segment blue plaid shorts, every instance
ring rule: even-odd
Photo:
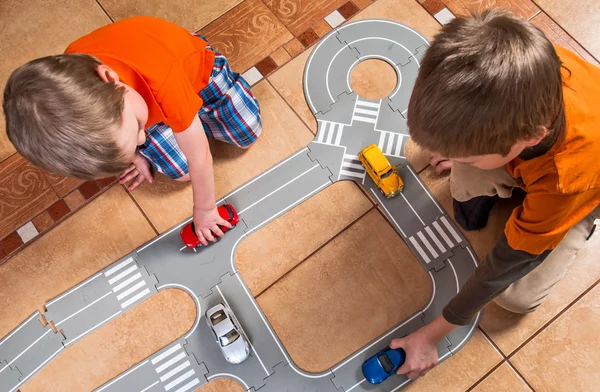
[[[250,87],[240,74],[232,71],[225,57],[208,45],[206,48],[215,52],[214,65],[208,85],[198,94],[203,100],[203,105],[198,113],[207,137],[242,147],[246,147],[254,143],[260,135],[262,127],[259,104],[250,91]],[[180,178],[188,173],[187,159],[178,145],[172,130],[169,126],[163,123],[158,123],[146,129],[146,141],[138,150],[151,164],[155,170],[174,179]]]

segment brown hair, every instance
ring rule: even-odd
[[[552,140],[562,133],[565,127],[565,118],[562,94],[561,63],[551,43],[538,28],[526,21],[500,9],[495,9],[467,18],[457,18],[443,27],[424,56],[409,104],[407,118],[411,136],[419,146],[449,158],[455,158],[491,154],[507,155],[517,141],[534,137],[539,134],[539,126],[547,126]]]
[[[124,105],[124,89],[113,83],[102,82],[96,70],[101,63],[93,57],[80,54],[70,54],[45,57],[27,63],[12,73],[5,87],[3,108],[5,113],[7,135],[19,153],[37,166],[60,175],[89,179],[117,173],[125,169],[129,163],[116,141],[115,131],[121,124]]]

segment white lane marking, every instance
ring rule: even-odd
[[[187,248],[188,247],[184,245],[184,246],[179,249],[180,252]]]
[[[119,291],[141,277],[142,276],[141,273],[138,272],[113,288],[112,291],[115,293]]]
[[[194,375],[195,373],[193,369],[192,369],[177,378],[173,381],[166,385],[165,386],[165,390],[168,391]]]
[[[155,382],[149,386],[139,392],[145,392],[153,387],[161,381],[157,381]]]
[[[331,123],[330,128],[329,126],[329,131],[327,135],[327,139],[325,143],[329,145],[331,145],[335,131],[335,124]]]
[[[181,289],[187,292],[192,298],[195,302],[197,307],[196,318],[194,325],[191,329],[184,337],[186,340],[193,333],[199,324],[200,318],[202,317],[201,306],[199,300],[196,296],[192,290],[187,287],[180,284],[166,284],[157,287],[157,291],[161,290],[168,287],[173,287]],[[239,240],[246,236],[241,236]],[[234,248],[235,250],[235,245]]]
[[[444,211],[433,197],[432,195],[420,180],[416,174],[409,165],[407,165],[408,169],[420,185],[425,192],[436,206],[443,215]]]
[[[66,343],[64,343],[65,348],[69,345],[74,343],[82,337],[89,333],[95,329],[109,321],[119,315],[119,314],[123,312],[120,310],[119,311],[99,323],[95,326],[89,329],[76,337],[72,340]]]
[[[461,238],[460,237],[456,231],[448,221],[445,216],[442,216],[441,219],[442,222],[448,230],[452,235],[454,239],[457,243],[460,243],[461,242]]]
[[[117,300],[121,301],[120,300],[126,297],[142,287],[146,285],[146,282],[143,280],[132,286],[123,292],[118,295],[117,296]]]
[[[363,171],[365,170],[363,166],[359,164],[351,163],[349,163],[343,162],[342,166],[345,168],[351,168],[358,169]]]
[[[189,361],[185,361],[185,362],[176,367],[164,375],[160,377],[160,381],[163,382],[174,376],[176,374],[180,372],[184,369],[192,365]]]
[[[238,211],[238,215],[242,215],[241,214],[254,206],[272,195],[277,192],[306,174],[311,171],[320,166],[321,165],[317,164],[295,177],[268,194],[252,204],[239,212]]]
[[[425,230],[429,236],[433,241],[441,252],[444,253],[446,252],[446,249],[438,238],[433,231],[428,225],[426,228],[425,226]]]
[[[197,378],[195,378],[195,379],[186,384],[182,387],[175,391],[176,392],[185,392],[200,383],[199,379]]]
[[[61,347],[41,364],[28,375],[19,382],[10,392],[13,392],[18,389],[19,385],[20,386],[27,381],[30,377],[36,373],[51,360],[63,350],[64,350],[64,347]]]
[[[156,372],[159,373],[166,369],[172,365],[178,362],[182,359],[186,357],[186,352],[182,352],[177,355],[156,368]]]
[[[358,121],[375,124],[376,123],[376,119],[374,118],[369,118],[361,116],[355,115],[353,115],[352,119]]]
[[[358,108],[359,107],[355,108],[354,113],[365,114],[376,117],[377,113],[377,111],[375,110]]]
[[[363,378],[362,380],[357,383],[353,386],[346,390],[345,391],[345,392],[349,392],[356,388],[357,387],[365,381],[367,380]]]
[[[385,143],[385,140],[386,132],[380,132],[380,137],[378,145],[379,148],[382,149]]]
[[[477,258],[475,256],[472,252],[470,248],[470,246],[466,246],[468,247],[466,248],[472,259],[476,267],[477,266],[478,266]]]
[[[54,324],[57,327],[88,308],[92,306],[109,295],[113,292],[109,292],[104,295],[72,314],[61,321]]]
[[[33,314],[27,319],[19,326],[4,338],[0,342],[0,346],[27,324],[33,319],[37,316],[38,318],[40,315],[40,313],[36,311],[34,314]]]
[[[19,358],[34,345],[47,335],[47,334],[53,330],[49,329],[47,331],[31,344],[26,348],[2,369],[3,370],[7,367],[13,363]]]
[[[445,232],[441,227],[437,220],[433,222],[433,225],[445,241],[447,245],[451,248],[453,247],[453,243]]]
[[[141,363],[130,369],[116,378],[111,381],[110,382],[99,389],[98,389],[93,392],[100,392],[109,387],[121,379],[139,368],[149,362],[150,361],[146,360]]]
[[[236,380],[242,384],[247,391],[249,388],[248,384],[243,380],[237,376],[227,373],[217,373],[219,374],[214,374],[210,376],[206,377],[208,378],[206,379],[210,381],[212,379],[222,377],[228,377]]]
[[[131,257],[129,257],[129,258],[115,266],[116,267],[113,267],[104,273],[105,276],[108,277],[116,272],[120,270],[126,266],[134,261],[135,260]]]
[[[318,133],[318,141],[321,143],[325,142],[324,141],[325,135],[329,126],[330,123],[325,121],[323,121],[322,124],[323,124]]]
[[[357,98],[357,106],[370,107],[378,109],[380,108],[380,103],[376,103],[362,100],[359,98]]]
[[[396,391],[411,381],[411,379],[407,379],[395,388],[389,392],[394,392]]]
[[[343,169],[340,169],[340,173],[341,175],[345,175],[351,177],[359,178],[364,180],[365,176],[365,172],[360,173]]]
[[[128,275],[132,272],[138,269],[138,267],[137,265],[133,265],[127,269],[116,276],[108,280],[108,283],[111,285],[120,280],[124,277]]]
[[[393,155],[396,156],[401,156],[401,152],[402,142],[403,138],[402,137],[398,137],[396,147]]]
[[[402,192],[400,192],[400,194],[410,208],[422,224],[424,226],[425,226],[425,222],[424,222],[416,211],[413,207],[409,202]]]
[[[154,365],[158,362],[162,361],[164,359],[182,348],[182,347],[179,343],[174,346],[157,356],[150,361]]]
[[[426,263],[428,263],[431,261],[427,254],[424,251],[420,245],[416,240],[415,238],[411,236],[409,239],[409,240],[413,245],[415,248],[419,253]]]
[[[147,295],[151,292],[149,288],[146,288],[146,289],[127,300],[122,303],[120,307],[124,308],[128,306],[141,298]]]
[[[252,349],[256,355],[258,360],[263,368],[268,377],[269,373],[258,353],[248,338],[248,342]],[[218,285],[216,285],[217,290],[219,293],[221,297],[229,309],[232,309],[227,300],[220,289]]]
[[[455,268],[452,263],[450,259],[447,259],[447,260],[453,271],[455,277],[456,285],[456,294],[457,292],[457,295],[460,290],[459,280]]]
[[[68,291],[64,293],[58,297],[47,303],[46,306],[47,307],[62,299],[63,298],[78,289],[94,280],[101,275],[103,274],[100,272],[93,276],[89,279],[77,285]],[[1,346],[2,342],[0,342]]]
[[[439,255],[435,250],[431,244],[427,239],[421,230],[417,233],[417,235],[425,245],[432,255],[433,255],[434,259],[438,257]]]
[[[256,177],[240,187],[223,197],[224,200],[232,196],[258,180],[277,168],[299,155],[304,152],[309,150],[306,146],[304,148],[279,163],[260,175]]]
[[[383,204],[381,200],[376,193],[371,187],[370,190],[374,197],[378,200],[379,204],[386,212],[388,216],[392,221],[396,227],[400,232],[405,239],[406,235],[391,213],[389,211],[385,205]]]
[[[344,126],[343,124],[338,124],[338,130],[336,136],[335,145],[340,145],[343,132]]]

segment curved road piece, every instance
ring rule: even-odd
[[[404,148],[408,135],[404,115],[421,57],[428,44],[425,38],[407,26],[386,20],[364,20],[342,26],[328,35],[316,46],[306,66],[304,80],[306,98],[318,121],[318,133],[312,143],[223,198],[219,203],[232,203],[240,215],[240,224],[218,242],[197,252],[182,248],[179,231],[184,222],[47,303],[45,320],[52,320],[64,335],[54,333],[36,320],[40,315],[37,311],[0,342],[0,391],[12,392],[69,345],[164,288],[179,288],[188,292],[196,302],[198,316],[191,330],[184,336],[97,389],[97,392],[163,391],[184,392],[194,390],[212,378],[227,377],[236,380],[248,390],[279,391],[397,391],[409,382],[404,376],[393,376],[378,386],[365,382],[360,369],[363,361],[387,345],[391,339],[407,335],[439,315],[443,307],[458,291],[475,269],[477,261],[468,243],[420,180],[404,157]],[[237,271],[233,257],[239,243],[250,234],[338,180],[350,180],[362,183],[378,202],[395,229],[414,253],[432,280],[431,300],[424,308],[327,371],[316,374],[306,372],[295,365]],[[203,311],[222,301],[231,307],[252,344],[250,358],[238,366],[225,362],[203,317]],[[349,73],[358,62],[371,58],[383,59],[395,68],[399,84],[389,97],[376,101],[364,100],[351,91]],[[405,191],[393,199],[384,199],[357,159],[358,152],[367,145],[376,143],[398,169],[405,183]],[[438,347],[440,361],[446,359],[463,346],[473,332],[479,317],[472,324],[455,330]]]

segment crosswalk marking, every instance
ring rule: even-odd
[[[342,136],[343,134],[344,124],[334,122],[324,121],[319,120],[320,124],[317,136],[317,142],[332,145],[340,145]]]
[[[378,118],[380,106],[380,102],[373,102],[365,101],[357,97],[352,117],[353,121],[359,121],[369,123],[376,124]]]
[[[402,157],[402,151],[403,139],[406,135],[401,134],[392,132],[383,131],[379,131],[380,135],[378,146],[382,151],[385,155],[398,157]]]
[[[112,290],[123,309],[133,304],[137,301],[151,294],[151,290],[147,286],[147,282],[142,276],[142,270],[132,257],[127,259],[104,273],[107,277],[116,273],[116,275],[110,278],[108,282]]]
[[[364,181],[366,174],[365,168],[359,160],[357,156],[349,154],[345,154],[342,163],[340,171],[340,177],[343,176],[361,179],[363,181]]]
[[[114,267],[113,267],[104,273],[106,277],[108,277],[116,272],[120,270],[134,261],[132,257],[129,257],[129,258],[120,263]]]
[[[447,251],[451,251],[452,249],[460,244],[462,240],[456,231],[448,221],[446,217],[442,216],[441,218],[435,221],[430,225],[424,227],[423,230],[418,231],[414,236],[409,237],[409,240],[423,260],[428,263],[444,255]],[[444,246],[440,238],[441,237],[447,246]],[[439,221],[441,221],[446,230],[440,225]],[[454,243],[450,237],[452,237],[455,241]],[[446,234],[450,232],[450,236]],[[436,250],[436,246],[440,253]],[[432,229],[432,225],[435,230]]]
[[[157,356],[150,361],[155,367],[155,371],[159,376],[160,382],[163,384],[165,391],[185,392],[189,390],[200,383],[200,379],[196,376],[196,372],[192,366],[190,358],[179,343],[172,347]]]
[[[442,253],[446,252],[446,250],[435,234],[429,226],[428,226],[424,228],[426,229],[425,230],[429,236],[434,242],[438,248]]]
[[[461,238],[460,237],[454,228],[448,221],[445,216],[442,216],[441,220],[442,222],[450,232],[455,240],[455,241],[460,242],[461,242]]]
[[[442,229],[438,221],[434,221],[433,224],[434,227],[437,231],[442,237],[448,246],[451,247],[454,245],[448,236]]]
[[[420,245],[416,240],[415,238],[411,236],[409,239],[410,241],[426,263],[428,263],[431,261]]]
[[[439,257],[439,255],[432,246],[425,236],[422,231],[419,231],[417,234],[418,236],[425,245],[426,247],[433,256],[435,258]]]

